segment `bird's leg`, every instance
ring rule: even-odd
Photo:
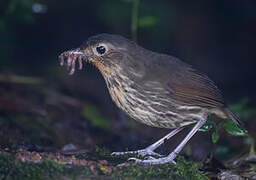
[[[158,147],[164,143],[164,141],[168,140],[169,139],[173,136],[185,128],[183,127],[179,127],[181,128],[178,128],[172,131],[168,134],[162,138],[158,140],[158,141],[144,149],[139,150],[135,151],[119,152],[114,152],[110,155],[116,155],[133,154],[138,154],[138,155],[143,157],[148,155],[150,156],[154,155],[152,156],[160,156],[158,157],[163,156],[159,154],[154,152],[154,150],[158,148]]]
[[[199,121],[197,123],[185,138],[175,149],[174,151],[167,156],[162,158],[154,159],[150,158],[152,159],[143,160],[135,158],[130,158],[127,160],[132,160],[136,162],[136,163],[147,164],[157,164],[172,163],[176,164],[176,162],[174,160],[176,157],[186,144],[191,138],[205,122],[206,122],[207,118],[203,119],[202,119]]]

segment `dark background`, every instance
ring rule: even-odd
[[[92,1],[78,0],[74,1],[66,0],[47,0],[43,1],[29,0],[11,0],[0,2],[0,119],[1,147],[8,147],[36,144],[41,147],[60,149],[67,144],[73,143],[83,149],[93,149],[97,146],[106,147],[111,151],[141,148],[153,142],[169,131],[161,129],[147,127],[132,121],[114,105],[110,98],[103,79],[98,70],[90,65],[85,65],[82,71],[77,71],[73,76],[69,76],[65,68],[60,68],[58,62],[58,55],[62,52],[78,46],[89,37],[101,33],[110,33],[122,35],[131,39],[132,0],[98,0]],[[138,44],[148,49],[158,52],[166,53],[180,58],[206,74],[214,81],[222,91],[226,100],[230,105],[247,107],[253,111],[255,104],[255,93],[256,89],[255,80],[256,74],[255,70],[256,12],[256,4],[254,0],[238,1],[203,0],[189,1],[141,0],[139,5]],[[211,151],[213,146],[210,134],[200,132],[186,148],[186,154],[191,154],[191,147],[195,158],[202,159]],[[234,151],[247,152],[249,148],[246,144],[248,138],[232,137],[221,131],[221,138],[216,147],[220,153],[229,154]],[[255,126],[251,111],[242,116],[247,128]],[[181,140],[184,135],[180,135],[173,142]],[[161,151],[170,151],[169,146]]]

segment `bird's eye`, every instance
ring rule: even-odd
[[[106,48],[103,46],[98,46],[97,48],[96,46],[96,51],[101,55],[102,55],[106,52]]]

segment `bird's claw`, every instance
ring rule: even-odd
[[[148,156],[144,159],[148,160],[152,160],[156,159],[156,158],[152,156]]]
[[[169,156],[161,158],[156,159],[156,158],[149,156],[149,158],[144,160],[136,158],[133,157],[128,159],[128,161],[134,161],[135,163],[147,165],[153,165],[160,164],[169,163],[176,164],[176,163],[173,158],[169,157]]]
[[[129,158],[128,161],[132,161],[136,163],[141,163],[145,160],[142,160],[137,158],[131,157],[133,158]]]
[[[138,155],[143,157],[148,156],[152,157],[151,156],[163,157],[163,155],[157,153],[151,150],[147,149],[142,149],[144,150],[139,150],[138,154],[137,152]]]
[[[163,155],[157,153],[149,149],[144,149],[135,151],[119,152],[114,152],[110,154],[113,156],[117,156],[129,154],[136,154],[142,157],[149,156],[153,156],[162,157]]]

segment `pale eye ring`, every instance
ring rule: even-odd
[[[96,48],[97,53],[100,53],[98,54],[103,55],[106,51],[106,50],[105,46],[101,45],[97,47]]]

